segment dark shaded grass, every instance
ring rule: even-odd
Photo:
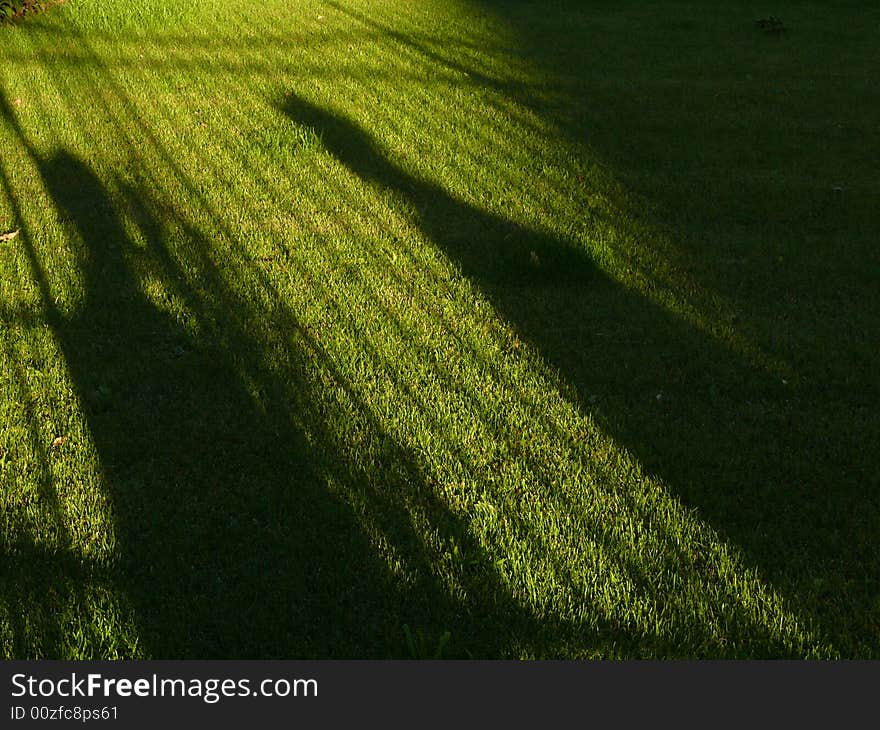
[[[741,4],[707,7],[691,3],[552,3],[553,12],[537,12],[533,3],[478,2],[515,27],[523,51],[558,82],[545,88],[501,87],[552,122],[567,139],[586,145],[636,196],[635,216],[666,232],[675,249],[662,251],[693,283],[678,294],[686,298],[701,289],[729,303],[729,313],[708,333],[736,330],[781,365],[771,377],[711,344],[710,339],[615,297],[560,299],[545,321],[524,313],[525,329],[609,431],[723,535],[742,548],[752,563],[849,651],[875,651],[880,634],[880,493],[878,449],[880,260],[876,246],[880,101],[870,59],[877,40],[878,12],[862,3],[788,4],[774,8],[786,31],[769,35],[753,22],[768,13]],[[648,246],[625,253],[634,270],[656,268],[658,252]],[[579,346],[571,347],[572,333],[550,322],[571,322]]]

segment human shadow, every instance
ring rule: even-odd
[[[415,177],[389,159],[364,129],[289,92],[281,108],[295,122],[315,130],[327,151],[368,184],[376,184],[415,211],[415,223],[489,299],[501,316],[555,368],[572,388],[571,397],[610,434],[635,453],[647,470],[660,476],[686,504],[697,506],[723,536],[733,539],[743,552],[771,575],[791,580],[791,573],[809,564],[815,575],[832,576],[823,548],[806,540],[804,513],[819,521],[816,509],[830,510],[840,530],[864,521],[849,508],[846,489],[799,485],[798,455],[808,452],[818,434],[784,431],[792,412],[786,384],[643,295],[618,284],[595,266],[586,252],[554,236],[522,227],[461,201],[433,183]],[[764,477],[768,472],[778,478],[768,482]],[[741,387],[741,396],[729,390]]]
[[[85,300],[75,316],[58,324],[58,336],[106,475],[120,547],[117,584],[136,608],[142,640],[151,656],[258,657],[379,655],[403,649],[402,624],[425,625],[416,604],[442,601],[438,586],[422,585],[411,596],[396,586],[349,504],[328,490],[328,472],[333,472],[349,489],[358,476],[306,443],[305,433],[324,450],[331,446],[309,400],[307,379],[279,381],[257,365],[262,349],[243,332],[234,316],[218,323],[223,343],[193,336],[143,297],[126,259],[132,245],[97,178],[79,161],[62,152],[40,165],[45,182],[60,212],[73,223],[82,242]],[[398,504],[385,502],[380,509],[388,529],[400,531],[409,523]],[[245,305],[215,282],[210,294],[219,305],[240,316]],[[288,378],[304,372],[303,353],[289,352],[285,372]],[[259,403],[243,384],[242,372],[260,384]],[[388,457],[402,462],[408,480],[416,477],[404,454],[392,453]],[[161,271],[170,289],[184,280],[177,272]],[[140,223],[148,232],[162,227],[140,211]],[[172,261],[160,250],[158,264],[166,268]],[[409,535],[410,554],[418,550],[416,537]]]
[[[580,38],[586,20],[620,28],[619,15],[644,24],[646,12],[612,4],[585,10],[583,3],[565,0],[539,18],[532,3],[473,0],[474,11],[491,13],[515,38],[516,56],[534,63],[534,84],[476,67],[430,34],[402,31],[333,1],[334,8],[429,61],[467,74],[467,83],[533,112],[552,133],[583,150],[634,191],[632,198],[611,192],[615,205],[656,235],[689,278],[683,300],[700,290],[730,303],[724,322],[713,322],[709,306],[704,332],[574,260],[574,267],[590,285],[537,288],[528,275],[506,282],[472,260],[468,235],[445,224],[445,216],[470,218],[476,239],[487,229],[497,231],[483,245],[487,261],[508,256],[511,225],[452,199],[444,190],[405,175],[379,152],[367,134],[308,109],[292,109],[292,117],[329,125],[328,145],[349,168],[396,191],[415,205],[426,232],[480,286],[502,314],[560,371],[584,409],[678,496],[742,551],[748,562],[850,653],[877,652],[876,597],[880,591],[875,555],[880,554],[880,497],[874,468],[880,423],[871,404],[879,397],[875,346],[877,287],[873,237],[864,233],[878,220],[830,188],[801,196],[769,184],[765,175],[747,175],[732,200],[728,182],[711,172],[730,162],[730,150],[747,144],[744,154],[803,165],[806,149],[791,151],[791,116],[768,114],[761,131],[745,138],[729,107],[738,100],[718,98],[718,88],[702,81],[707,43],[722,38],[756,46],[737,73],[754,75],[751,92],[759,100],[774,83],[765,64],[779,65],[781,75],[793,61],[767,38],[755,37],[750,21],[727,16],[713,29],[693,17],[693,45],[681,50],[652,27],[642,48],[619,42],[619,36]],[[713,329],[730,331],[788,372],[772,371],[714,336]],[[639,81],[647,64],[669,65],[670,71],[655,83]],[[619,251],[634,267],[657,258],[657,251]],[[547,244],[546,237],[519,230],[523,250]],[[854,150],[839,135],[829,141],[847,160]],[[643,173],[643,168],[667,170],[673,186]],[[730,71],[728,58],[712,58],[720,78]],[[864,117],[865,99],[852,99]],[[570,12],[576,22],[559,23]]]

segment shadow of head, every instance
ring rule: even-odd
[[[124,254],[128,237],[113,203],[109,192],[95,173],[86,164],[66,150],[60,150],[48,159],[38,161],[43,178],[63,224],[73,226],[81,243],[78,253],[79,264],[83,269],[89,294],[93,297],[114,287],[118,288],[129,276]]]
[[[114,219],[112,202],[108,193],[94,172],[83,162],[66,150],[61,149],[41,164],[43,175],[53,197],[64,216],[72,218],[78,223],[91,219],[100,229],[100,233],[107,233],[106,229]]]
[[[330,154],[358,174],[365,177],[387,177],[392,166],[384,159],[371,136],[356,124],[341,116],[314,105],[289,91],[281,106],[281,111],[295,123],[311,131],[321,140],[323,148]]]

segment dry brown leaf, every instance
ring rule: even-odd
[[[19,235],[19,229],[6,233],[0,234],[0,242],[3,242],[11,240],[15,238]]]

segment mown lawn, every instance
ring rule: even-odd
[[[762,30],[753,3],[454,0],[198,0],[68,0],[0,31],[0,233],[20,232],[0,242],[0,656],[61,658],[330,657],[880,657],[880,362],[878,7],[867,3],[776,3],[785,31]]]

